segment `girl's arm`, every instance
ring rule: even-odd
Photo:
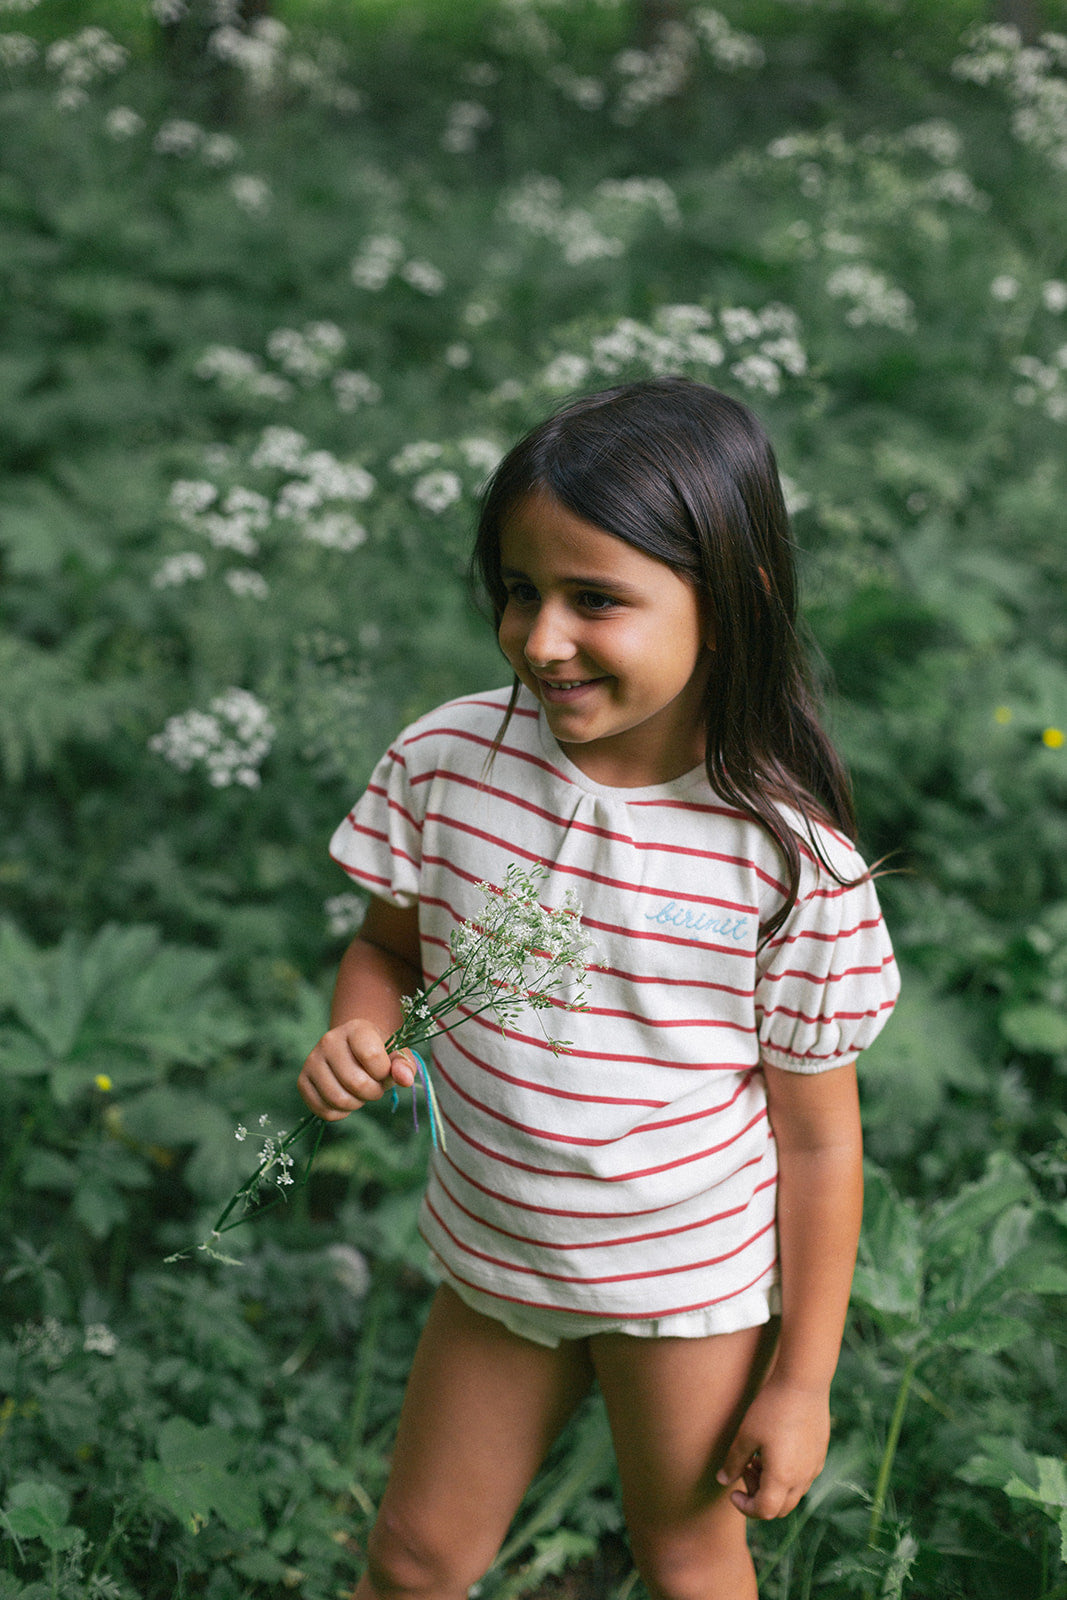
[[[415,1075],[411,1063],[404,1055],[389,1056],[383,1045],[402,1022],[401,996],[415,991],[422,981],[417,908],[401,909],[376,898],[370,905],[360,932],[342,957],[331,1008],[331,1027],[309,1054],[298,1080],[298,1088],[309,1109],[327,1121],[339,1120],[364,1103],[382,1098],[388,1082],[410,1087]]]
[[[718,1477],[724,1485],[743,1479],[730,1498],[747,1515],[765,1520],[791,1511],[822,1469],[830,1434],[829,1394],[844,1328],[862,1214],[862,1144],[855,1067],[849,1064],[815,1076],[793,1073],[765,1064],[769,1114],[778,1147],[779,1170],[777,1212],[782,1303],[780,1338],[769,1377],[746,1412]]]

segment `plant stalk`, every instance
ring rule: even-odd
[[[919,1358],[915,1355],[909,1359],[902,1375],[875,1486],[871,1509],[867,1543],[869,1548],[876,1548],[880,1534],[895,1455],[914,1377],[919,1363]]]

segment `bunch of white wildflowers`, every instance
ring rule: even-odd
[[[501,886],[479,883],[485,902],[480,917],[462,922],[450,940],[451,962],[434,982],[402,1000],[403,1022],[384,1044],[388,1054],[410,1049],[417,1065],[415,1090],[420,1081],[425,1094],[433,1142],[445,1149],[445,1135],[429,1070],[415,1048],[483,1013],[492,1013],[504,1033],[525,1010],[585,1010],[591,946],[581,927],[581,906],[573,890],[567,890],[560,908],[545,908],[537,898],[548,872],[539,864],[527,872],[511,863]],[[200,1249],[223,1260],[214,1247],[220,1236],[287,1198],[287,1189],[306,1183],[326,1125],[315,1113],[307,1113],[291,1132],[271,1131],[267,1115],[258,1118],[263,1144],[257,1170],[232,1196]],[[300,1178],[294,1177],[293,1147],[314,1127],[312,1146]],[[555,1054],[566,1053],[568,1041],[548,1038]],[[250,1136],[243,1124],[235,1132],[240,1143]],[[269,1183],[279,1190],[264,1201],[263,1190]],[[399,1094],[393,1089],[394,1110]]]

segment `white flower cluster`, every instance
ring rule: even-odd
[[[61,110],[74,110],[86,103],[90,86],[121,71],[126,64],[129,54],[125,47],[118,44],[104,28],[89,26],[71,36],[54,41],[45,51],[45,63],[48,70],[56,74],[59,82],[56,103]]]
[[[826,291],[829,297],[849,302],[844,319],[852,327],[870,325],[883,327],[900,332],[914,331],[914,305],[905,291],[891,284],[885,275],[865,263],[856,262],[839,267],[827,278]]]
[[[625,248],[625,241],[616,234],[605,233],[589,208],[566,206],[563,201],[563,188],[558,179],[531,174],[525,178],[504,202],[505,216],[509,222],[533,234],[558,242],[567,265],[578,265],[588,261],[621,256]]]
[[[1006,24],[988,24],[973,28],[965,37],[966,51],[952,63],[954,75],[982,86],[997,82],[1004,87],[1014,107],[1011,126],[1016,139],[1044,154],[1057,168],[1067,168],[1067,34],[1044,33],[1035,45],[1024,44],[1019,28]]]
[[[711,373],[724,366],[743,388],[777,396],[789,379],[803,376],[807,370],[807,356],[800,339],[800,323],[795,311],[774,302],[758,311],[743,307],[725,307],[716,316],[704,306],[682,304],[658,308],[648,325],[626,317],[590,340],[587,353],[570,351],[559,354],[541,374],[541,384],[551,392],[572,390],[592,379],[682,374],[706,381]]]
[[[275,1182],[282,1188],[290,1186],[295,1182],[290,1172],[294,1165],[294,1160],[285,1147],[287,1132],[281,1129],[271,1132],[269,1115],[265,1113],[258,1118],[258,1124],[263,1140],[256,1176],[255,1186],[249,1190],[250,1195],[254,1195],[264,1180],[273,1173]],[[243,1125],[238,1125],[235,1131],[235,1139],[243,1144],[247,1139],[250,1131]]]
[[[159,588],[180,587],[191,581],[202,579],[206,575],[207,567],[204,558],[197,552],[179,552],[165,559],[152,578],[153,586]]]
[[[417,478],[413,484],[411,494],[414,501],[420,508],[436,515],[441,514],[463,496],[463,483],[458,474],[450,470],[440,469],[424,474]]]
[[[1052,420],[1059,423],[1067,423],[1067,343],[1045,361],[1030,355],[1018,356],[1012,363],[1013,370],[1024,381],[1015,389],[1014,396],[1017,403],[1024,406],[1039,407]]]
[[[441,148],[451,154],[466,154],[476,150],[479,134],[492,124],[492,117],[485,106],[476,101],[464,100],[455,102],[449,107],[445,126],[440,139]]]
[[[333,372],[346,347],[345,335],[335,323],[324,321],[307,323],[302,329],[280,328],[270,334],[267,341],[267,354],[289,375],[306,387],[314,384]]]
[[[150,748],[179,770],[187,773],[200,765],[205,769],[212,786],[220,788],[235,784],[250,788],[260,784],[260,767],[271,749],[276,732],[266,707],[247,691],[233,687],[211,701],[208,713],[193,710],[170,717],[161,732],[149,741]]]
[[[324,903],[323,908],[326,918],[328,930],[331,937],[350,937],[356,933],[362,924],[367,904],[362,897],[354,893],[343,893],[328,898]]]
[[[762,46],[753,36],[735,30],[721,13],[711,8],[697,8],[690,13],[686,22],[669,20],[659,28],[655,43],[650,50],[627,49],[616,56],[612,64],[615,73],[624,80],[616,99],[613,113],[615,120],[625,124],[632,123],[641,113],[681,93],[685,88],[701,49],[717,69],[731,73],[746,70],[757,70],[764,65],[766,57]]]
[[[37,59],[39,52],[39,45],[30,36],[17,32],[1,32],[0,37],[0,67],[6,71],[14,71],[28,66]]]
[[[83,1349],[86,1353],[98,1354],[107,1357],[113,1356],[118,1348],[118,1340],[115,1334],[105,1323],[87,1324],[84,1330]]]
[[[345,112],[356,112],[362,104],[362,98],[356,90],[341,81],[338,75],[342,62],[335,44],[323,41],[317,56],[295,50],[289,28],[277,18],[261,16],[244,26],[233,16],[212,32],[207,43],[210,52],[240,73],[250,93],[263,97],[285,90],[304,92],[320,103]]]
[[[568,890],[559,909],[542,907],[538,897],[548,871],[539,865],[527,872],[511,863],[502,885],[478,884],[486,899],[480,920],[463,922],[452,934],[450,944],[452,967],[447,977],[453,992],[466,1008],[493,1011],[503,1031],[526,1009],[541,1010],[562,1004],[569,1009],[583,1009],[586,1003],[585,981],[591,957],[591,946],[581,927],[581,904],[573,890]],[[426,994],[412,1000],[412,1007],[426,1006]],[[561,1040],[550,1040],[554,1050],[566,1048]]]
[[[350,412],[362,405],[379,403],[383,389],[363,371],[338,367],[348,343],[342,330],[330,321],[313,321],[300,328],[278,328],[267,337],[267,356],[276,369],[270,371],[258,355],[230,346],[214,345],[203,351],[194,370],[199,378],[216,383],[227,392],[253,400],[283,402],[292,399],[297,387],[310,388],[329,381],[339,411]]]
[[[359,288],[373,292],[381,292],[395,276],[417,291],[432,297],[442,293],[447,286],[445,275],[433,264],[420,258],[409,258],[401,240],[390,234],[377,234],[368,237],[350,265],[351,281]]]
[[[706,51],[720,69],[729,72],[745,70],[757,70],[765,64],[766,56],[762,45],[752,36],[733,29],[722,14],[712,9],[697,9],[690,15],[690,21]]]

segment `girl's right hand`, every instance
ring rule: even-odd
[[[340,1120],[365,1103],[379,1100],[392,1085],[409,1087],[415,1079],[415,1068],[407,1052],[388,1054],[381,1032],[369,1021],[357,1018],[334,1027],[325,1033],[307,1057],[298,1080],[299,1092],[310,1110],[326,1121]]]

